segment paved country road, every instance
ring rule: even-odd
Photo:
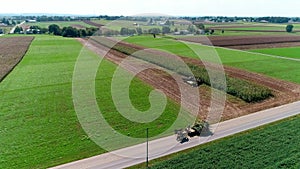
[[[19,27],[25,23],[25,21],[21,22],[21,23],[16,25],[10,30],[10,34],[13,34],[16,28],[16,27],[20,26]]]
[[[150,160],[168,155],[177,152],[193,147],[232,135],[267,124],[290,117],[300,114],[300,101],[270,109],[251,114],[237,118],[222,122],[218,124],[211,126],[211,130],[214,131],[214,135],[206,137],[199,137],[191,139],[189,142],[183,144],[177,143],[175,135],[155,140],[149,142],[149,152]],[[137,145],[118,150],[108,153],[77,161],[59,166],[52,168],[55,169],[112,169],[123,168],[135,165],[141,163],[145,162],[146,152],[146,143]]]

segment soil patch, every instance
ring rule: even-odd
[[[8,75],[21,60],[26,53],[34,37],[30,37],[29,36],[25,37],[16,37],[4,38],[0,38],[0,82]]]
[[[84,20],[83,22],[92,26],[98,27],[99,28],[103,26],[104,26],[104,25],[93,22],[88,20]]]
[[[191,42],[199,43],[205,45],[224,47],[236,49],[250,49],[267,48],[274,47],[272,48],[281,47],[292,47],[299,46],[300,42],[300,36],[295,36],[291,35],[289,36],[210,36],[206,37],[200,36],[188,37],[178,38],[178,40],[181,40]]]

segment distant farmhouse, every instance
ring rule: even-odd
[[[261,20],[260,23],[270,23],[266,20]]]
[[[40,30],[38,29],[27,29],[25,33],[28,34],[40,34]]]
[[[38,22],[34,19],[27,19],[26,22],[29,23],[35,23]]]
[[[181,30],[173,33],[175,34],[173,35],[187,35],[192,33],[187,30]]]

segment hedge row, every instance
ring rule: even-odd
[[[226,86],[224,86],[222,82],[218,82],[218,79],[214,79],[214,82],[212,86],[211,82],[211,78],[215,78],[213,77],[209,77],[208,73],[206,69],[202,67],[193,65],[190,64],[189,66],[197,80],[202,82],[216,89],[224,91],[229,94],[237,97],[249,103],[261,101],[273,96],[272,91],[266,87],[256,84],[252,82],[241,79],[235,78],[230,77],[226,75]],[[218,76],[218,72],[214,72],[212,76]]]

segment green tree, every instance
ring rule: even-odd
[[[194,25],[189,25],[187,30],[191,33],[197,32],[196,31],[194,27]]]
[[[87,37],[88,36],[92,36],[93,35],[98,31],[99,34],[100,32],[99,28],[96,28],[92,27],[90,28],[86,28]]]
[[[162,28],[162,33],[165,34],[172,32],[171,31],[170,27],[165,26],[165,27]]]
[[[62,31],[62,36],[65,37],[80,37],[80,33],[77,29],[70,26],[68,27],[64,27]]]
[[[80,36],[82,37],[86,37],[87,35],[87,31],[83,29],[81,29],[80,32]]]
[[[144,34],[143,33],[143,32],[142,28],[136,28],[136,31],[138,35]]]
[[[20,33],[22,31],[20,27],[18,26],[17,26],[14,31],[14,33]]]
[[[126,28],[122,27],[120,31],[120,35],[124,35],[122,36],[127,35],[128,35],[128,31],[129,33],[128,28]]]
[[[11,25],[10,21],[8,20],[7,19],[5,24],[10,25]]]
[[[154,19],[150,18],[150,22],[149,20],[148,25],[149,25],[153,24],[153,20]]]
[[[206,35],[207,34],[210,32],[210,29],[206,28],[204,30]]]
[[[161,30],[158,28],[152,28],[151,30],[150,28],[148,32],[152,34],[157,34],[161,33]]]
[[[294,26],[292,25],[287,25],[286,27],[286,31],[290,33],[291,32],[293,31]]]
[[[62,31],[58,25],[54,24],[50,25],[49,25],[48,29],[50,34],[53,33],[55,35],[61,35],[62,33]]]
[[[165,24],[165,25],[169,25],[170,27],[171,23],[168,19]]]
[[[40,31],[41,34],[44,34],[48,32],[48,28],[41,28]]]
[[[33,34],[38,34],[40,32],[36,29],[33,29]]]
[[[137,33],[135,29],[128,29],[128,35],[133,35]]]
[[[205,30],[205,25],[202,23],[198,23],[194,25],[199,29]]]

